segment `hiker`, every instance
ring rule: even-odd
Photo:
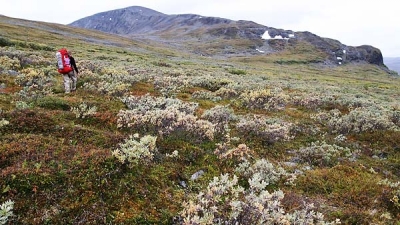
[[[66,74],[63,74],[64,84],[65,89],[65,93],[70,93],[70,91],[74,92],[76,91],[77,77],[79,72],[74,58],[71,51],[68,51],[68,56],[70,60],[70,64],[73,70]]]

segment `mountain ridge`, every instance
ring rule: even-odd
[[[356,46],[356,47],[344,45],[340,41],[321,37],[308,31],[298,32],[261,25],[252,21],[240,20],[236,21],[217,17],[207,17],[195,14],[184,14],[168,15],[154,10],[139,6],[130,7],[102,12],[71,22],[70,26],[96,30],[104,32],[116,34],[134,39],[153,40],[194,53],[207,56],[243,57],[274,54],[285,52],[294,55],[308,54],[309,49],[304,49],[304,45],[312,45],[317,52],[316,56],[302,62],[320,63],[331,65],[340,65],[344,63],[364,62],[377,65],[385,68],[381,51],[377,48],[369,45]]]

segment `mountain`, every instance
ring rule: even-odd
[[[205,17],[200,15],[192,14],[169,15],[147,8],[135,6],[103,12],[72,22],[70,26],[96,30],[119,35],[143,41],[153,41],[193,53],[207,56],[236,57],[279,55],[285,54],[295,56],[290,60],[276,60],[282,63],[321,63],[331,65],[338,65],[346,63],[363,62],[383,66],[383,59],[381,51],[375,47],[366,45],[355,47],[345,45],[336,40],[320,37],[310,32],[297,32],[265,26],[249,21],[240,20],[236,21],[215,17]]]
[[[400,57],[385,57],[384,60],[384,64],[391,70],[396,71],[399,75],[400,73]]]

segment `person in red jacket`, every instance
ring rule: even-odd
[[[65,93],[75,92],[76,90],[77,79],[79,72],[78,67],[77,69],[76,63],[71,51],[68,51],[68,55],[70,60],[70,64],[73,70],[70,72],[66,74],[63,74],[63,78],[64,82]]]

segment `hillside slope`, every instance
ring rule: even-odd
[[[145,42],[106,33],[62,25],[0,17],[0,205],[11,215],[1,219],[11,224],[212,224],[216,221],[226,224],[264,224],[263,218],[278,224],[283,221],[289,224],[320,224],[340,221],[344,224],[397,224],[400,220],[399,193],[400,137],[399,78],[388,74],[377,65],[364,63],[350,63],[339,66],[321,66],[304,60],[320,51],[305,44],[292,50],[307,52],[303,58],[283,52],[274,55],[231,58],[217,58],[205,57],[166,47],[165,43]],[[63,46],[73,51],[79,70],[77,91],[65,95],[62,83],[63,78],[55,69],[55,51]]]

